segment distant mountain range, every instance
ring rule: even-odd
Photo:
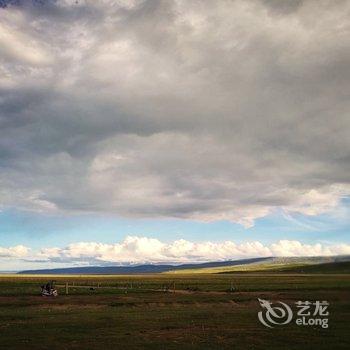
[[[159,265],[151,264],[124,266],[92,266],[50,269],[28,270],[18,272],[18,274],[85,274],[101,274],[105,275],[120,274],[147,274],[167,272],[186,272],[186,270],[205,271],[214,271],[221,268],[226,269],[233,266],[235,271],[239,271],[239,267],[241,266],[243,270],[247,267],[251,268],[255,266],[267,265],[271,266],[274,265],[278,266],[283,265],[313,265],[337,262],[343,262],[350,261],[350,256],[333,256],[331,257],[269,257],[245,259],[238,260],[210,262],[194,264],[185,264],[177,265],[165,264]]]
[[[120,266],[93,266],[79,267],[63,268],[51,269],[27,270],[18,272],[18,274],[127,274],[158,273],[172,271],[189,269],[206,268],[230,266],[255,263],[264,261],[271,258],[253,258],[249,259],[229,261],[211,262],[195,264],[167,265],[146,264],[142,265]]]

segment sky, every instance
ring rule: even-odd
[[[260,256],[304,256],[350,254],[350,98],[350,1],[296,0],[201,1],[113,0],[94,1],[46,0],[0,0],[0,270],[94,265],[198,262]]]

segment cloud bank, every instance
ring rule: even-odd
[[[16,246],[7,248],[1,247],[0,248],[0,259],[5,258],[24,258],[28,256],[30,252],[30,248],[26,247],[22,245],[18,245]]]
[[[230,220],[248,227],[277,208],[307,215],[317,215],[331,211],[338,206],[342,198],[350,194],[350,126],[348,93],[350,86],[350,3],[346,1],[192,1],[4,1],[10,5],[0,9],[0,207],[44,211],[111,213],[127,217],[172,217],[201,220]],[[107,247],[105,253],[116,248]]]
[[[258,241],[248,242],[238,244],[232,241],[219,242],[192,242],[182,239],[167,243],[154,238],[132,236],[128,236],[122,242],[113,244],[106,244],[95,242],[83,242],[73,243],[63,248],[44,248],[38,251],[32,251],[28,248],[21,246],[10,248],[0,248],[0,261],[19,259],[32,263],[41,263],[75,265],[99,265],[122,264],[165,263],[175,263],[198,262],[226,260],[254,257],[320,256],[345,255],[350,254],[350,244],[327,245],[319,244],[304,244],[298,241],[286,240],[281,240],[275,243],[265,245]]]

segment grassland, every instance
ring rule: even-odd
[[[350,261],[346,261],[342,262],[335,262],[314,264],[301,262],[289,263],[287,264],[283,262],[268,262],[249,264],[229,266],[192,269],[182,270],[178,271],[174,270],[169,272],[174,274],[178,273],[183,274],[198,274],[202,273],[206,274],[229,273],[238,273],[250,272],[260,273],[258,272],[267,273],[279,273],[283,272],[288,273],[297,273],[340,274],[350,274]]]
[[[348,349],[350,344],[348,328],[350,324],[350,275],[282,274],[170,274],[119,276],[44,276],[0,275],[0,349],[7,349],[111,349],[301,349]],[[301,327],[294,324],[268,329],[258,322],[257,313],[260,309],[257,298],[283,301],[291,305],[297,300],[328,300],[330,304],[329,329],[306,326]],[[58,298],[44,298],[39,295],[39,286],[53,277],[60,286]],[[66,296],[64,286],[66,282],[74,285]],[[235,287],[235,292],[229,292],[231,284]],[[95,286],[93,289],[75,286]],[[163,292],[165,286],[170,288],[168,292]]]

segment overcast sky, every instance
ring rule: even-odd
[[[50,240],[50,249],[93,240],[93,244],[124,244],[130,237],[175,242],[179,239],[201,242],[201,235],[191,235],[191,225],[211,225],[223,221],[226,228],[219,230],[203,228],[206,244],[226,239],[260,242],[274,232],[271,239],[304,242],[316,244],[326,240],[338,244],[336,253],[350,253],[348,242],[350,178],[350,1],[253,0],[249,1],[137,1],[1,0],[0,7],[0,167],[0,259],[6,267],[18,266],[11,260],[33,254],[44,234],[36,232],[34,222],[43,222],[48,235],[55,231],[55,238]],[[90,222],[95,219],[113,222],[106,232],[98,225],[86,235],[81,228],[85,219]],[[233,249],[215,257],[209,248],[196,260],[233,258],[240,255]],[[160,223],[162,228],[151,233],[140,226],[140,222]],[[133,261],[132,255],[113,253],[120,258],[100,259],[104,261]],[[181,257],[168,251],[165,260],[189,259],[188,249]],[[243,255],[267,255],[261,251],[250,252],[247,248]],[[96,261],[96,249],[90,246],[92,263]],[[123,231],[123,220],[136,227]],[[180,227],[175,235],[170,234],[175,221]],[[75,222],[68,230],[64,222]],[[283,230],[275,223],[284,220]],[[55,219],[55,227],[45,223]],[[74,230],[73,242],[67,239]],[[150,253],[144,260],[152,261]],[[304,249],[303,254],[312,254]]]

